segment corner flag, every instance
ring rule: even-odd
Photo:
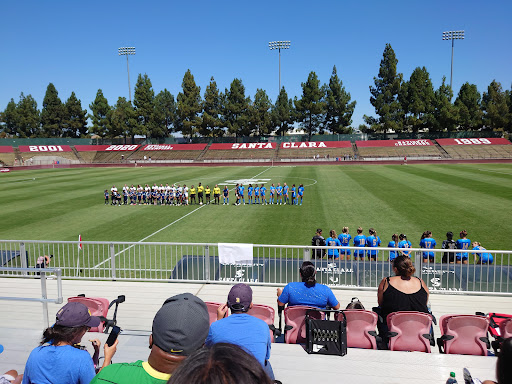
[[[82,241],[81,235],[79,235],[78,238],[79,243],[78,245],[78,249],[81,250],[82,250],[82,245],[81,241]]]

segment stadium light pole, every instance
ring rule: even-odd
[[[289,49],[290,47],[291,42],[289,41],[271,41],[273,42],[269,42],[269,46],[270,50],[275,50],[277,49],[279,53],[279,89],[278,94],[280,93],[281,85],[281,49]]]
[[[131,103],[131,89],[130,82],[129,67],[128,56],[131,55],[135,55],[135,47],[121,47],[119,48],[118,49],[118,55],[120,56],[125,55],[127,60],[128,83],[129,95],[129,100]]]
[[[457,31],[449,31],[443,32],[442,36],[442,40],[451,40],[451,68],[450,83],[450,87],[453,91],[452,85],[453,71],[453,60],[454,44],[454,40],[459,39],[464,39],[464,35],[465,31],[464,30],[461,30]]]

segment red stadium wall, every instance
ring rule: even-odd
[[[436,139],[437,143],[442,146],[459,145],[510,145],[512,144],[509,140],[502,138],[470,138],[454,139],[450,138],[448,139]]]
[[[435,144],[431,140],[423,139],[417,140],[380,140],[360,141],[356,141],[356,145],[359,147],[390,147],[413,146],[432,146]]]
[[[145,145],[142,149],[142,151],[159,151],[180,150],[203,150],[206,148],[207,144],[152,144],[150,145]]]
[[[14,151],[13,147],[11,146],[0,146],[0,153],[13,153]]]
[[[72,150],[70,146],[66,145],[33,145],[29,146],[19,146],[19,151],[22,152],[71,152]]]
[[[103,151],[134,151],[140,147],[140,145],[75,145],[75,149],[80,152]]]
[[[280,148],[283,149],[296,149],[317,148],[351,148],[351,141],[327,141],[325,142],[285,142],[281,143]]]
[[[276,149],[276,143],[212,143],[209,149],[212,150],[234,150],[255,149]]]

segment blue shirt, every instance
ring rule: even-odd
[[[483,264],[492,264],[493,262],[493,255],[487,252],[482,252],[484,253],[476,253],[477,257],[478,255],[479,261]],[[481,246],[480,246],[473,247],[473,250],[480,250],[485,251],[487,250],[483,247]]]
[[[456,241],[456,245],[457,249],[466,250],[470,248],[471,243],[470,239],[459,239]],[[456,252],[456,258],[459,259],[461,258],[466,259],[468,258],[468,253],[466,252],[461,252],[463,253],[458,252],[457,254]]]
[[[68,345],[62,346],[45,345],[36,348],[32,350],[26,363],[22,384],[34,383],[41,384],[88,384],[93,378],[95,374],[92,358],[87,351],[81,350]]]
[[[303,196],[304,191],[304,187],[300,187],[299,186],[298,191],[299,196]]]
[[[273,195],[275,192],[275,186],[271,186],[270,189],[270,193]]]
[[[395,251],[390,251],[389,254],[389,261],[393,261],[396,257],[397,256],[397,252]],[[387,247],[390,248],[396,248],[396,246],[397,246],[395,241],[390,241]]]
[[[254,190],[254,192],[255,196],[259,196],[260,189],[259,187],[255,187]]]
[[[313,287],[308,287],[305,282],[291,282],[286,285],[278,299],[282,303],[291,306],[301,305],[315,307],[315,308],[326,309],[327,305],[331,307],[336,307],[339,303],[332,291],[328,286],[317,283]]]
[[[380,246],[381,242],[381,241],[380,237],[372,235],[366,238],[366,246],[372,248]],[[368,250],[367,253],[368,256],[372,256],[373,257],[377,255],[377,250]]]
[[[361,234],[354,237],[353,243],[355,247],[365,247],[366,242],[366,238],[365,236]],[[364,251],[354,250],[354,256],[358,257],[363,256],[364,256]]]
[[[339,235],[338,238],[340,240],[341,246],[349,246],[350,241],[351,239],[351,235],[349,234],[343,233]],[[350,249],[346,249],[348,250],[342,250],[342,254],[343,253],[346,255],[350,255]]]
[[[229,343],[237,345],[241,347],[250,353],[264,366],[266,360],[270,359],[271,341],[269,327],[264,321],[246,313],[237,313],[212,323],[205,344],[208,346],[218,343]]]
[[[285,185],[283,188],[284,194],[287,195],[288,193],[289,188],[288,185]]]
[[[334,238],[330,237],[326,239],[326,246],[332,247],[336,247],[341,246],[341,242],[336,238]],[[339,253],[338,249],[333,249],[329,248],[328,251],[328,257],[333,257],[337,258],[339,257]]]
[[[419,244],[420,248],[432,249],[436,247],[436,243],[435,239],[431,238],[425,238],[421,240]],[[429,252],[423,252],[423,257],[424,259],[429,258],[434,258],[435,254],[435,253],[431,251]]]
[[[252,196],[253,192],[253,187],[248,187],[248,196]],[[243,195],[243,192],[242,193]]]
[[[279,185],[276,189],[277,193],[277,195],[281,195],[283,190],[284,189],[280,186]]]
[[[292,187],[291,192],[292,197],[296,197],[296,188],[294,187]]]
[[[262,186],[263,187],[260,187],[261,196],[265,196],[266,191],[266,187]]]
[[[245,188],[244,186],[240,186],[239,189],[239,194],[243,196]]]
[[[406,240],[399,241],[398,248],[411,248],[412,245],[410,241]],[[412,251],[404,251],[402,252],[404,256],[409,256],[410,258],[410,252]]]
[[[228,196],[228,190],[226,187],[223,191],[224,196]]]

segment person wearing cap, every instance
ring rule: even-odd
[[[315,235],[312,239],[312,246],[325,246],[326,244],[325,238],[322,235],[322,229],[318,228]],[[322,258],[325,254],[325,250],[323,249],[316,249],[314,250],[313,251],[313,258]]]
[[[238,345],[254,356],[260,363],[267,373],[270,379],[274,380],[274,375],[269,361],[271,348],[271,340],[269,328],[266,322],[246,313],[253,307],[252,298],[252,288],[244,283],[240,283],[233,286],[228,295],[227,303],[220,306],[217,311],[217,320],[210,325],[210,329],[206,341],[206,346],[210,346],[218,343],[228,343]],[[231,311],[231,315],[226,317],[228,307]]]
[[[165,384],[182,361],[195,351],[203,346],[209,330],[209,317],[206,304],[200,299],[190,293],[184,293],[172,297],[166,300],[153,319],[152,332],[149,338],[149,347],[151,351],[147,361],[138,360],[132,363],[120,363],[112,364],[105,368],[92,380],[91,384],[126,384],[130,383],[149,384]]]
[[[92,358],[87,351],[75,346],[79,343],[87,331],[92,327],[97,327],[100,323],[99,317],[91,316],[87,306],[78,302],[70,302],[65,305],[57,312],[55,324],[44,331],[41,345],[32,350],[26,363],[22,383],[27,384],[31,383],[46,384],[76,384],[89,383],[95,375],[95,370]],[[105,358],[102,368],[110,364],[112,358],[116,351],[117,341],[111,346],[104,345]],[[99,352],[100,341],[96,339],[91,341],[95,350],[95,354]]]

